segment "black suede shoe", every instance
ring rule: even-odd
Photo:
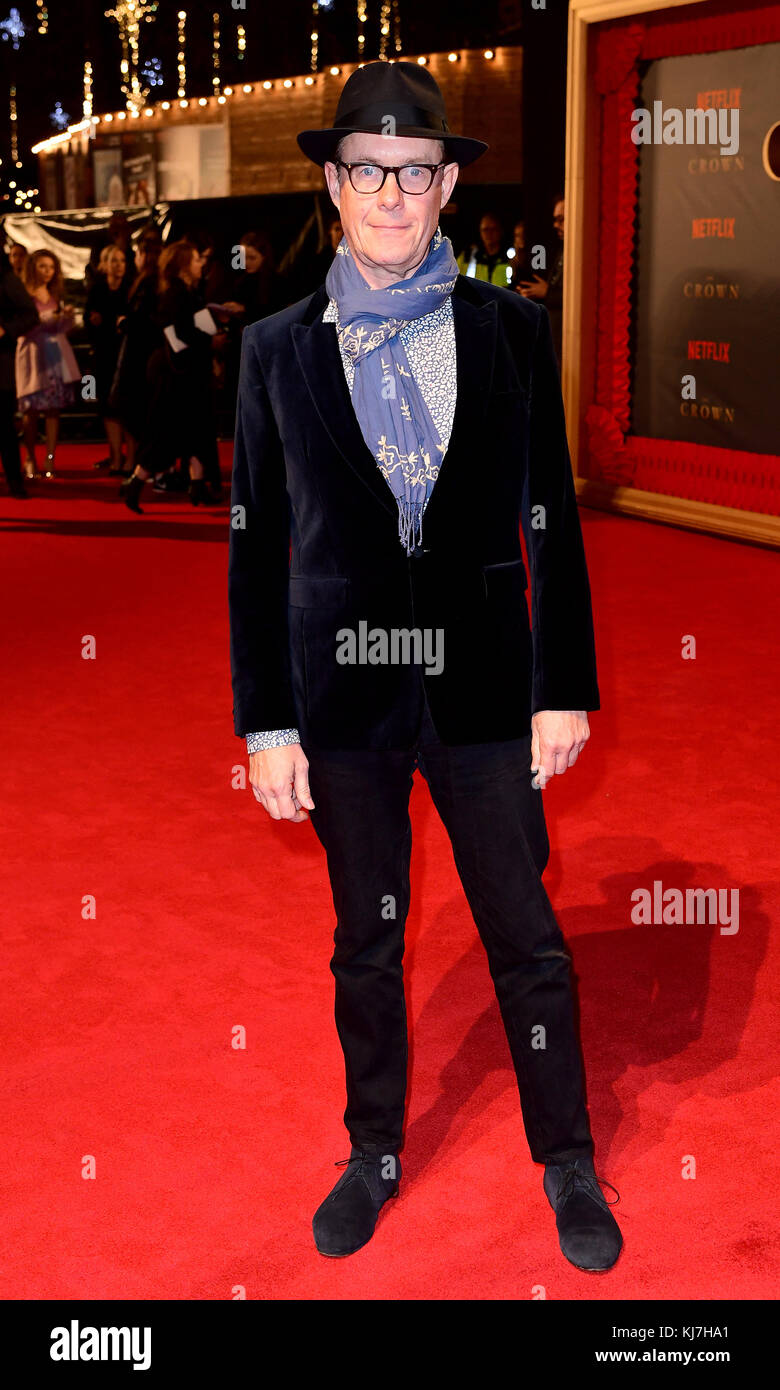
[[[387,1200],[398,1195],[401,1167],[397,1154],[368,1153],[353,1146],[350,1159],[340,1161],[336,1166],[346,1165],[346,1170],[314,1215],[312,1224],[315,1244],[320,1254],[333,1257],[350,1255],[364,1246],[373,1235],[380,1211]]]
[[[546,1164],[543,1184],[544,1190],[555,1213],[561,1250],[568,1260],[579,1268],[591,1272],[605,1271],[615,1264],[623,1244],[619,1227],[609,1210],[609,1205],[602,1194],[596,1177],[591,1157],[585,1157],[558,1165]],[[611,1184],[604,1182],[605,1186],[617,1191]]]

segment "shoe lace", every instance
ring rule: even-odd
[[[349,1158],[335,1162],[333,1166],[347,1166],[352,1162],[358,1162],[362,1166],[363,1163],[373,1163],[379,1165],[382,1161],[382,1157],[369,1154],[362,1151],[358,1154],[353,1155]]]
[[[599,1186],[609,1187],[616,1195],[615,1200],[610,1202],[607,1197],[602,1198],[609,1205],[616,1205],[620,1199],[620,1195],[617,1189],[606,1180],[583,1173],[573,1164],[567,1171],[558,1194],[558,1202],[565,1201],[578,1186],[591,1195],[594,1188],[597,1194],[601,1198],[603,1194],[599,1191]]]

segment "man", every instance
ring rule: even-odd
[[[0,248],[0,457],[10,496],[20,499],[28,497],[22,476],[19,444],[15,422],[16,401],[15,378],[15,353],[17,340],[39,324],[37,307],[12,266],[9,254]]]
[[[473,245],[469,251],[461,253],[457,260],[458,269],[467,276],[505,287],[512,282],[512,266],[503,249],[503,227],[498,218],[492,213],[487,213],[482,216],[479,226],[480,245]]]
[[[543,303],[549,315],[556,356],[560,365],[561,359],[562,328],[563,272],[563,252],[565,209],[564,199],[562,195],[555,200],[553,212],[553,225],[561,244],[547,279],[536,275],[530,280],[521,281],[518,286],[519,292],[527,298]]]
[[[440,90],[418,64],[378,62],[357,69],[343,87],[333,128],[298,135],[303,152],[322,166],[345,233],[324,288],[245,332],[235,442],[229,579],[235,732],[247,736],[253,794],[274,820],[311,821],[325,849],[337,920],[331,968],[336,980],[336,1023],[345,1058],[350,1159],[312,1221],[316,1248],[325,1256],[349,1255],[371,1239],[381,1207],[398,1191],[408,1056],[402,963],[411,841],[408,801],[415,766],[424,775],[451,840],[459,874],[487,955],[514,1063],[531,1157],[545,1165],[544,1189],[556,1215],[561,1249],[581,1269],[611,1267],[623,1242],[596,1180],[572,1003],[569,955],[540,879],[549,851],[539,788],[574,764],[589,735],[586,710],[598,708],[589,587],[568,455],[560,390],[546,312],[510,291],[461,276],[437,220],[462,166],[484,153],[484,143],[449,132]],[[520,523],[532,568],[533,638],[529,631]]]
[[[519,292],[520,281],[526,280],[530,271],[530,260],[526,252],[525,235],[525,224],[523,220],[519,220],[514,224],[513,233],[513,245],[509,254],[511,265],[508,284]]]

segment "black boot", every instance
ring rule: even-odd
[[[595,1174],[592,1159],[588,1156],[557,1165],[546,1164],[543,1186],[551,1206],[555,1212],[561,1250],[568,1260],[579,1268],[591,1272],[599,1272],[611,1268],[618,1258],[623,1242],[619,1228],[609,1209],[609,1205],[602,1194]]]
[[[210,500],[209,494],[206,485],[205,478],[199,478],[191,479],[189,486],[189,496],[194,507],[203,504],[208,504]]]
[[[140,496],[142,492],[145,480],[134,474],[127,480],[120,484],[120,495],[129,509],[139,514],[143,514],[143,511],[139,504]]]
[[[381,1208],[388,1199],[398,1195],[402,1168],[397,1153],[367,1153],[353,1146],[350,1159],[336,1165],[346,1164],[346,1171],[315,1213],[312,1223],[315,1243],[320,1254],[334,1257],[350,1255],[364,1246],[372,1237]]]

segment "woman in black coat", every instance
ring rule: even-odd
[[[16,400],[14,363],[17,338],[31,331],[38,323],[38,313],[34,302],[20,279],[13,271],[5,251],[0,249],[0,457],[11,496],[22,498],[28,496],[22,477],[19,444],[15,423]]]
[[[213,394],[212,335],[196,325],[193,317],[202,307],[198,286],[203,261],[195,245],[183,240],[169,245],[160,256],[156,321],[164,337],[150,356],[146,376],[148,406],[133,476],[121,488],[129,509],[140,513],[139,499],[145,482],[151,475],[166,472],[180,456],[187,462],[190,479],[189,494],[194,505],[221,500],[221,491]]]
[[[118,321],[125,315],[127,304],[126,256],[121,246],[112,244],[102,248],[97,275],[88,293],[84,313],[84,322],[93,351],[93,361],[98,409],[103,419],[110,451],[110,472],[116,474],[122,472],[122,425],[109,404],[109,397],[116,369],[121,343]],[[128,440],[128,461],[132,467],[133,444]]]
[[[163,342],[162,333],[157,320],[157,283],[160,246],[155,239],[142,238],[136,247],[134,255],[137,275],[129,290],[126,312],[118,321],[120,348],[108,405],[132,442],[133,454],[144,434],[148,409],[147,369],[152,354]]]

